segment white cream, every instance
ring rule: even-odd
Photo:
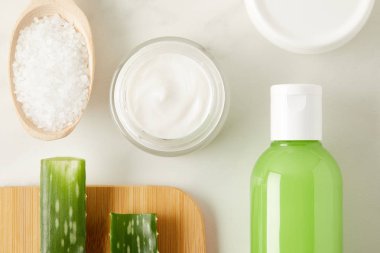
[[[209,112],[212,98],[209,77],[200,64],[189,57],[178,53],[161,53],[153,56],[143,62],[132,67],[126,80],[125,109],[140,128],[147,133],[155,137],[163,139],[178,139],[186,137],[198,129],[206,119]]]

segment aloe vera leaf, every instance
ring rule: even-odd
[[[111,213],[111,231],[110,235],[111,247],[111,253],[158,253],[158,249],[157,238],[158,234],[157,229],[157,216],[154,214],[123,214]]]
[[[86,232],[86,185],[85,160],[74,158],[50,158],[41,161],[40,188],[41,227],[41,253],[65,253],[72,252],[76,253],[85,252]]]

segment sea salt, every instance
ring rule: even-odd
[[[84,36],[76,30],[74,26],[57,15],[37,18],[27,27],[20,32],[16,47],[15,58],[13,65],[13,72],[16,98],[22,104],[22,108],[26,116],[39,128],[47,132],[54,132],[62,130],[71,125],[78,119],[86,106],[88,101],[90,80],[89,77],[89,57]]]

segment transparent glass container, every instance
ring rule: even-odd
[[[228,89],[218,68],[205,49],[196,43],[186,39],[171,37],[164,37],[145,42],[133,50],[126,60],[121,65],[115,73],[111,87],[110,94],[110,105],[113,117],[117,125],[123,134],[136,146],[146,151],[157,155],[168,156],[175,156],[185,154],[201,148],[213,140],[222,128],[228,113],[229,101]],[[126,105],[126,101],[128,98],[127,90],[128,84],[128,77],[136,66],[153,57],[165,53],[171,53],[180,54],[194,60],[202,69],[207,76],[209,87],[211,92],[207,115],[205,119],[196,130],[185,136],[180,138],[166,139],[156,137],[146,131],[134,120],[133,113],[129,111]]]

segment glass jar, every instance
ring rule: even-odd
[[[204,48],[194,42],[180,38],[167,37],[150,40],[137,47],[121,65],[115,74],[110,92],[110,105],[114,120],[121,131],[130,141],[138,147],[153,154],[165,156],[173,156],[185,154],[205,146],[218,134],[224,123],[228,112],[229,98],[226,85],[219,70]],[[166,96],[171,96],[171,102],[175,101],[176,94],[182,94],[182,98],[177,97],[178,106],[184,110],[181,116],[185,117],[196,112],[204,114],[204,117],[194,117],[200,122],[191,122],[194,129],[190,128],[187,134],[174,134],[174,132],[185,132],[175,128],[186,127],[186,119],[178,123],[165,122],[166,107],[169,116],[177,105],[173,104],[168,107],[158,103],[165,103]],[[200,95],[204,97],[204,108],[186,108],[186,104],[181,104],[183,99],[199,99]],[[154,130],[154,123],[170,126],[158,135]],[[141,108],[153,112],[142,120],[138,120],[141,116]],[[182,87],[179,93],[175,84],[179,79],[185,81],[185,85],[177,82]],[[149,107],[162,106],[158,114],[154,113],[156,108]],[[195,68],[194,73],[201,75],[193,78],[191,67]],[[165,80],[158,79],[161,72],[165,76]],[[151,72],[148,68],[154,68],[157,64],[158,68]],[[154,94],[148,94],[152,89],[156,89]],[[161,59],[161,64],[152,63]],[[157,103],[155,96],[161,96]],[[187,95],[187,90],[195,91]],[[166,57],[170,60],[165,60],[159,57]],[[141,98],[135,99],[137,93]],[[156,79],[152,79],[150,75],[154,75]],[[150,98],[155,100],[150,104]],[[176,63],[176,59],[182,60]],[[175,78],[176,74],[181,78]],[[203,79],[203,82],[196,82]],[[146,97],[143,92],[147,92]],[[196,102],[196,107],[200,103]],[[187,64],[182,66],[183,62]]]

